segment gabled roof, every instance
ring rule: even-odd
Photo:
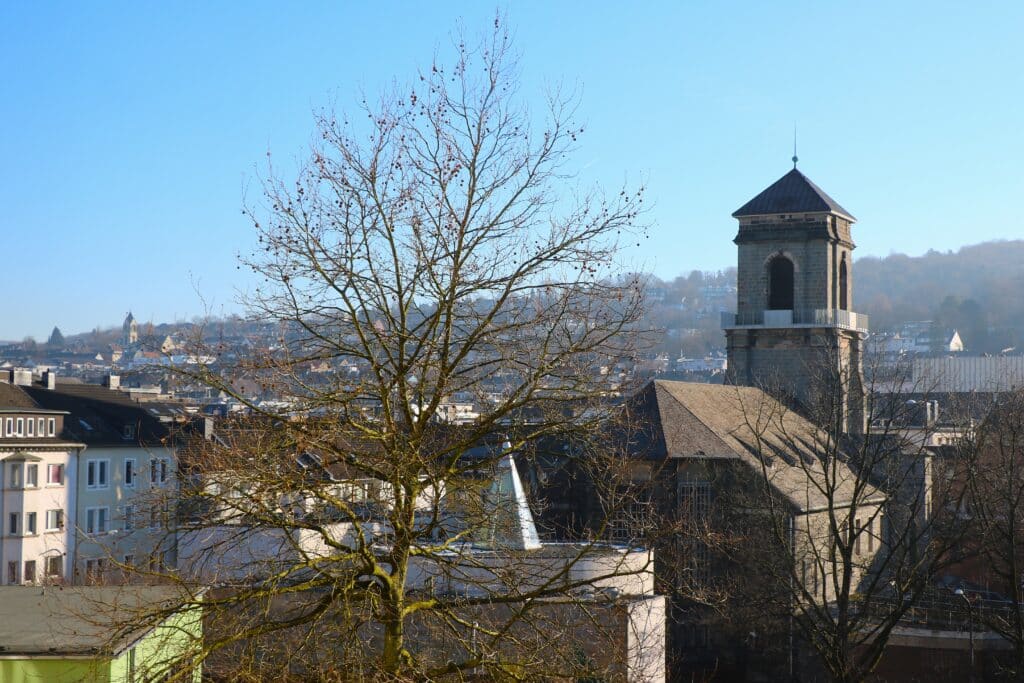
[[[732,459],[742,461],[760,475],[765,460],[771,486],[797,509],[803,511],[819,510],[829,505],[820,471],[821,440],[826,437],[811,422],[758,388],[658,380],[650,382],[630,401],[631,419],[645,426],[641,435],[632,435],[631,450],[637,455],[653,459],[686,457]],[[837,505],[852,499],[856,474],[844,465],[837,465]],[[869,488],[859,501],[882,499],[882,495]]]
[[[747,216],[798,213],[832,213],[854,221],[853,216],[795,167],[731,215],[736,218]]]

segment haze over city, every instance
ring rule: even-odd
[[[626,254],[627,265],[669,279],[692,269],[714,270],[734,264],[732,210],[790,167],[795,126],[801,169],[834,194],[857,218],[858,255],[915,254],[1017,235],[1015,198],[1024,192],[1019,163],[1024,147],[1019,121],[1024,63],[1017,45],[1024,9],[1020,4],[905,3],[643,4],[526,2],[497,7],[515,28],[524,97],[540,109],[546,88],[577,89],[586,130],[571,166],[584,186],[596,181],[612,193],[622,184],[647,184],[649,238]],[[472,36],[489,26],[496,8],[485,3],[304,4],[283,10],[273,3],[150,6],[7,3],[0,11],[0,59],[7,72],[0,89],[1,199],[6,240],[6,296],[13,301],[0,325],[0,339],[44,338],[56,323],[66,334],[119,324],[128,308],[143,320],[170,321],[243,310],[236,299],[253,283],[235,257],[254,247],[254,232],[240,208],[259,199],[258,177],[269,153],[285,178],[308,148],[316,109],[356,112],[362,92],[372,99],[387,83],[408,83],[432,56],[448,57],[458,24]]]

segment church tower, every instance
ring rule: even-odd
[[[126,347],[135,344],[138,340],[138,324],[131,312],[128,313],[122,327],[122,345]]]
[[[868,329],[868,317],[852,311],[852,226],[855,218],[798,170],[794,168],[731,215],[740,223],[734,242],[738,248],[738,298],[736,314],[722,317],[728,348],[728,378],[733,384],[756,386],[795,400],[811,411],[834,408],[846,431],[862,432],[865,418],[862,372],[862,344]]]

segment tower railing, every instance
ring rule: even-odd
[[[721,328],[753,327],[775,328],[786,327],[828,327],[865,332],[869,330],[869,315],[841,309],[797,309],[795,310],[774,310],[748,311],[739,313],[723,312],[721,319]]]

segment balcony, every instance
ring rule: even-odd
[[[839,309],[810,309],[806,310],[766,310],[744,314],[725,312],[721,314],[721,329],[746,328],[803,328],[826,327],[850,330],[867,333],[869,326],[869,317],[865,314]]]

